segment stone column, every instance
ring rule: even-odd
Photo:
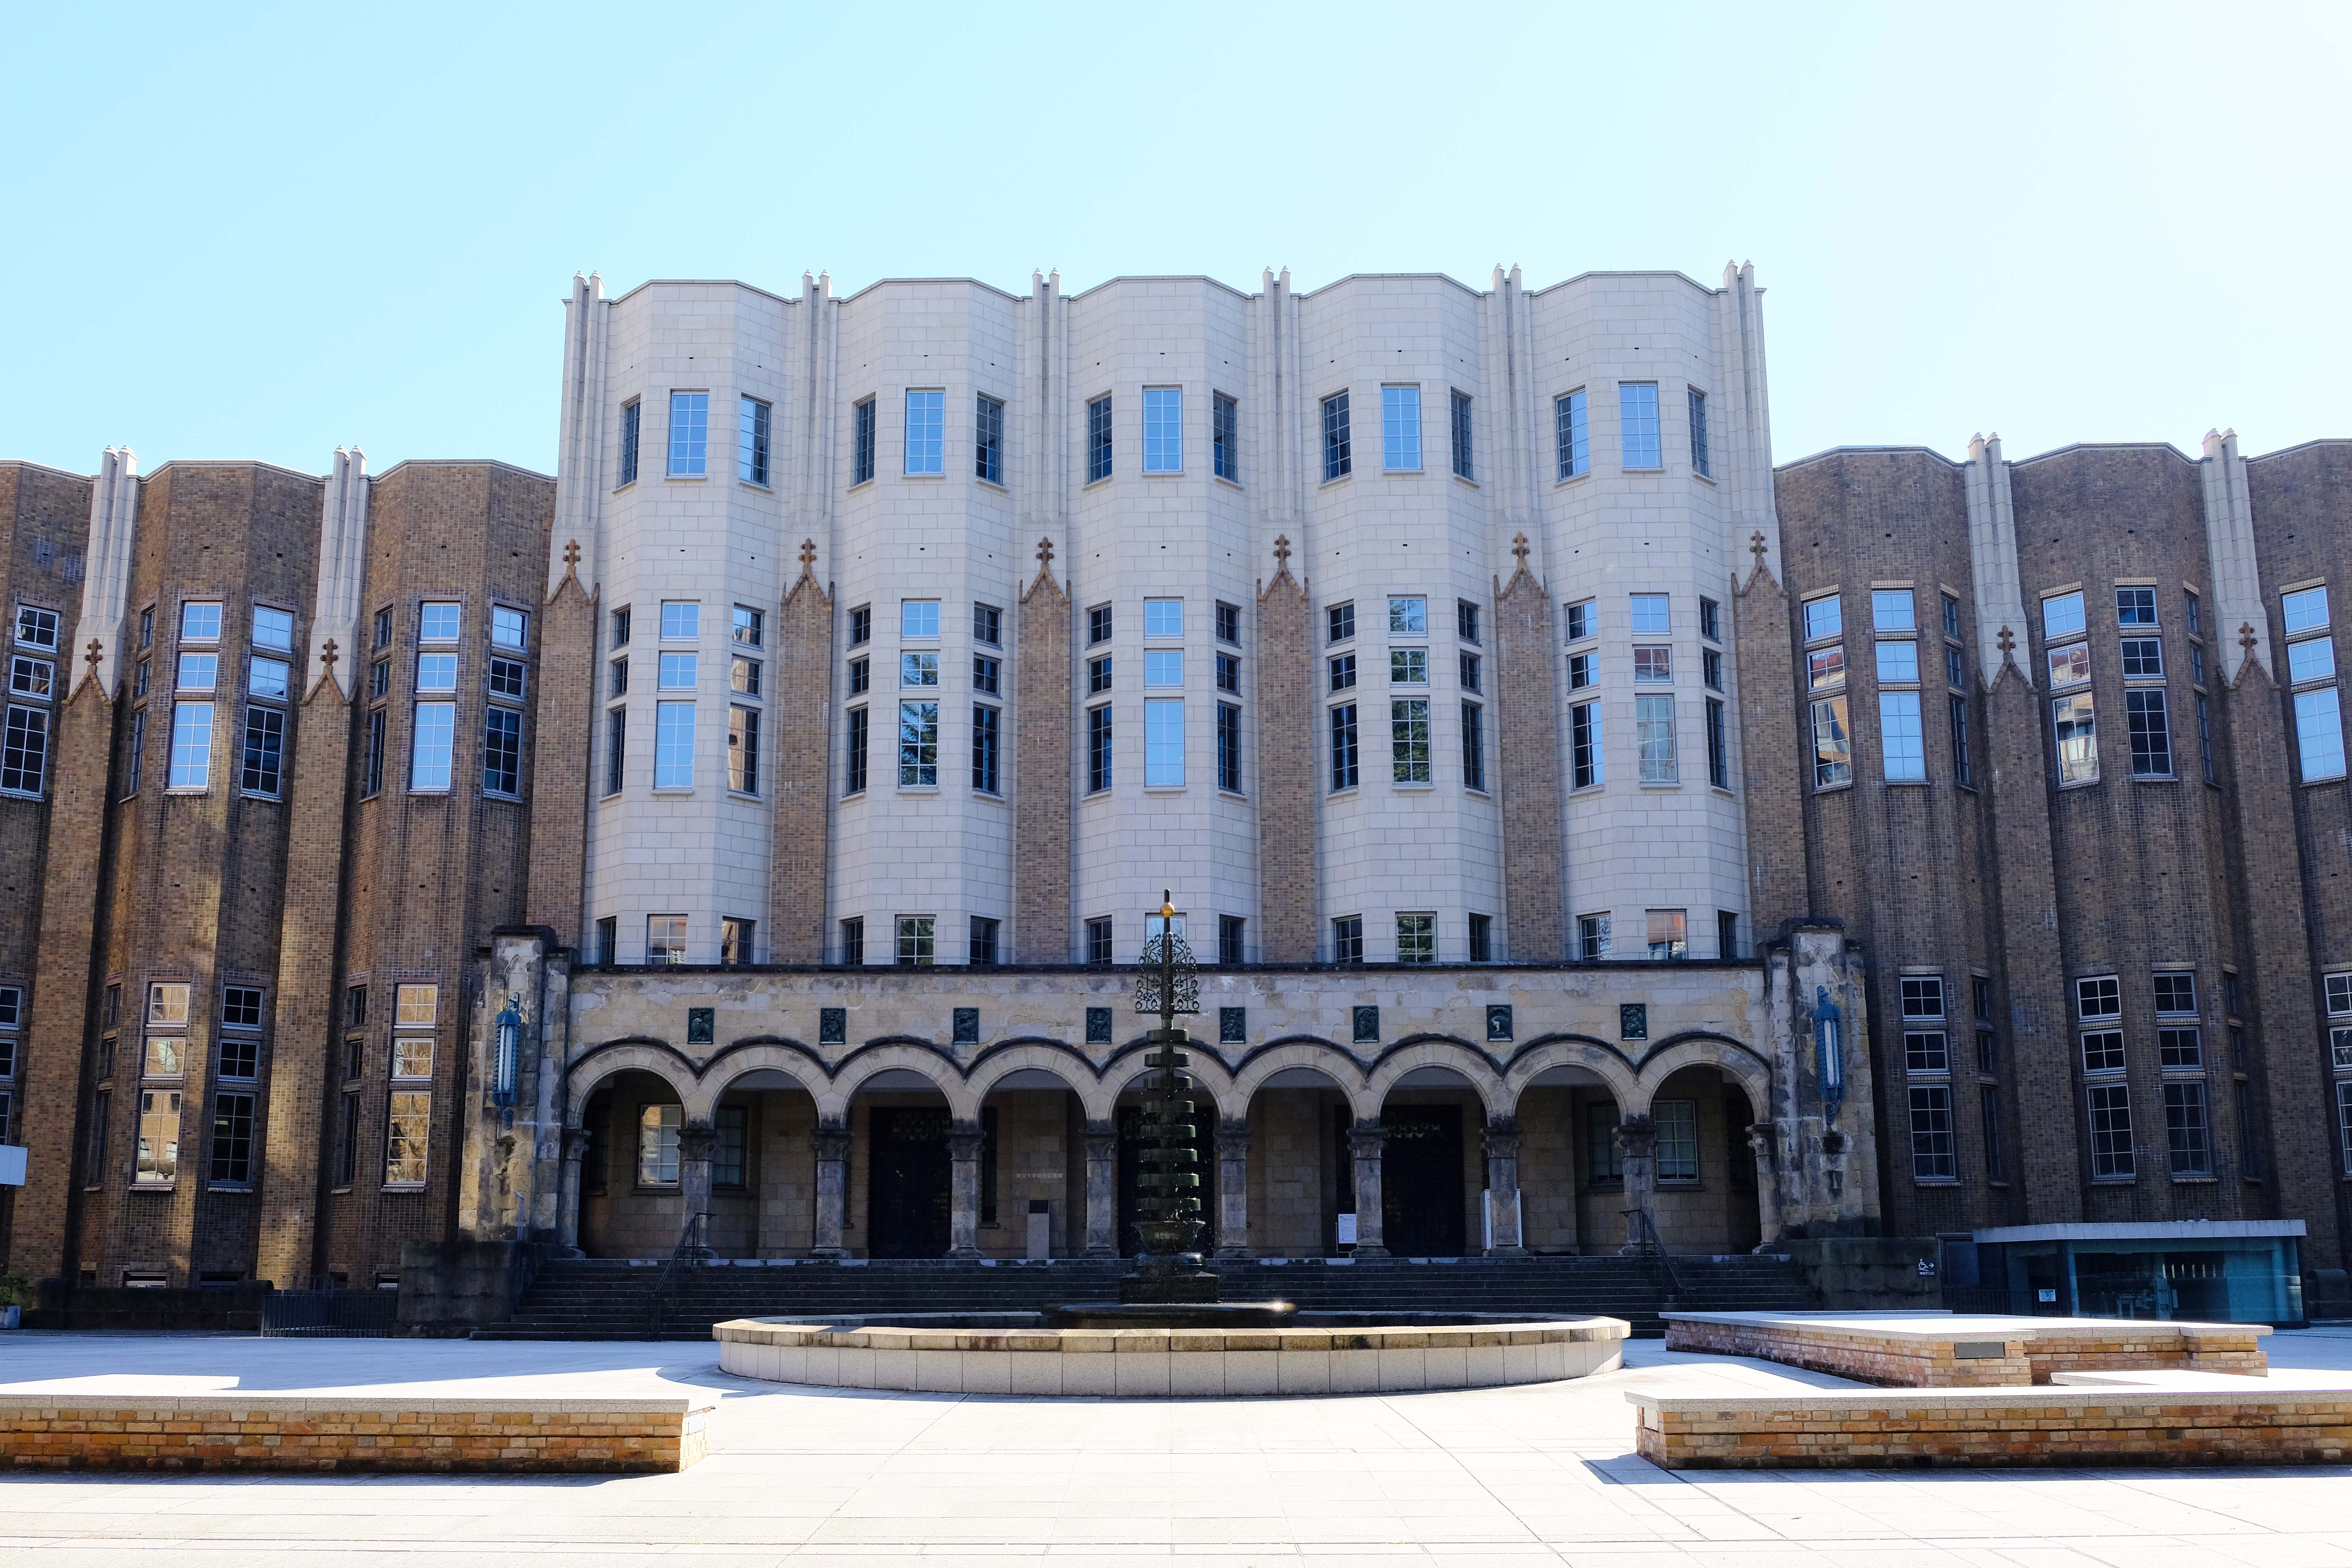
[[[1246,1120],[1223,1118],[1217,1131],[1218,1203],[1216,1258],[1247,1259],[1255,1256],[1247,1242],[1248,1226],[1247,1188],[1251,1131]]]
[[[1356,1258],[1388,1257],[1384,1244],[1381,1177],[1385,1129],[1377,1121],[1358,1121],[1351,1125],[1348,1134],[1353,1163],[1358,1239],[1352,1252]]]
[[[1761,1241],[1755,1250],[1760,1252],[1776,1247],[1780,1241],[1781,1228],[1772,1124],[1769,1121],[1750,1124],[1747,1131],[1755,1163]]]
[[[562,1150],[555,1240],[558,1247],[578,1254],[584,1154],[591,1140],[585,1129],[566,1129],[562,1134]]]
[[[848,1189],[847,1174],[851,1136],[845,1124],[820,1122],[813,1136],[815,1157],[815,1192],[811,1257],[837,1258],[847,1256],[845,1241]]]
[[[980,1205],[980,1171],[985,1132],[975,1123],[960,1121],[952,1124],[946,1137],[950,1155],[950,1232],[948,1257],[955,1258],[978,1258],[982,1255],[977,1242]]]
[[[1628,1236],[1622,1254],[1635,1257],[1664,1249],[1662,1242],[1654,1247],[1650,1236],[1654,1227],[1652,1216],[1652,1201],[1654,1189],[1654,1126],[1649,1115],[1627,1117],[1617,1127],[1617,1136],[1622,1153],[1622,1188]]]
[[[685,1205],[681,1220],[681,1234],[696,1215],[707,1215],[710,1207],[711,1165],[717,1139],[715,1130],[708,1124],[690,1124],[680,1128],[680,1188]],[[711,1255],[707,1220],[698,1237],[701,1252],[706,1256]]]
[[[1526,1257],[1520,1225],[1518,1195],[1518,1164],[1521,1133],[1514,1118],[1491,1118],[1485,1126],[1487,1201],[1491,1216],[1492,1240],[1486,1255],[1501,1257]]]
[[[1117,1133],[1114,1122],[1089,1121],[1085,1131],[1087,1237],[1085,1257],[1108,1258],[1118,1256],[1117,1226]]]

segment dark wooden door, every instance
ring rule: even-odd
[[[1465,1250],[1463,1119],[1460,1107],[1450,1105],[1407,1105],[1387,1107],[1381,1120],[1386,1130],[1381,1174],[1384,1245],[1392,1255],[1411,1257],[1459,1257]]]
[[[946,1139],[950,1113],[944,1109],[876,1107],[869,1114],[868,1254],[876,1258],[937,1258],[945,1256],[950,1241],[950,1162]]]

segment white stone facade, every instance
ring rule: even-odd
[[[1717,957],[1720,915],[1748,926],[1730,584],[1756,533],[1777,567],[1758,293],[1744,269],[1710,289],[1675,273],[1589,274],[1534,293],[1500,269],[1485,293],[1436,275],[1356,276],[1302,295],[1272,273],[1249,295],[1204,279],[1118,279],[1075,296],[1042,277],[1022,296],[963,279],[889,280],[840,300],[817,279],[788,300],[738,283],[651,281],[612,301],[585,281],[572,300],[555,552],[577,541],[602,613],[583,921],[587,954],[610,919],[621,963],[645,959],[648,915],[687,916],[686,962],[716,962],[723,918],[759,920],[769,902],[778,605],[804,538],[835,607],[826,959],[843,959],[843,921],[863,920],[865,962],[892,963],[898,917],[929,918],[936,962],[964,963],[974,918],[996,921],[999,954],[1013,952],[1014,794],[1057,784],[1019,779],[1013,742],[1018,602],[1047,537],[1073,616],[1071,960],[1085,960],[1088,921],[1110,919],[1114,956],[1130,961],[1167,887],[1204,957],[1216,952],[1219,915],[1242,919],[1245,959],[1257,952],[1255,602],[1283,539],[1310,599],[1316,693],[1318,957],[1334,958],[1334,920],[1360,916],[1366,961],[1400,958],[1398,914],[1433,915],[1436,962],[1472,959],[1472,917],[1491,921],[1490,958],[1544,962],[1576,956],[1577,916],[1609,916],[1615,958],[1640,955],[1650,910],[1684,911],[1689,957]],[[1564,633],[1566,605],[1592,602],[1596,636],[1556,649],[1569,953],[1507,951],[1498,752],[1527,733],[1499,726],[1491,606],[1523,532]],[[900,783],[898,709],[908,699],[940,704],[936,784]],[[660,703],[694,703],[692,783],[655,787]],[[1147,778],[1146,701],[1181,701],[1181,783]],[[1636,731],[1638,697],[1672,699],[1672,776],[1645,778]],[[730,705],[760,712],[761,791],[727,788]],[[1398,777],[1392,702],[1427,702],[1428,781]],[[701,472],[670,460],[671,402],[678,392],[708,397]],[[1574,789],[1573,706],[1601,704],[1601,778]],[[1335,789],[1329,708],[1357,705],[1360,780]],[[766,483],[742,479],[741,399],[770,405]],[[1001,710],[997,790],[973,787],[974,705]],[[1560,479],[1555,399],[1583,392],[1584,464]],[[1619,409],[1628,385],[1655,395],[1656,458],[1629,446]],[[939,470],[908,447],[909,393],[939,394]],[[977,398],[1002,400],[1002,482],[979,475]],[[1348,396],[1350,471],[1327,479],[1324,400]],[[1418,456],[1388,441],[1390,388],[1418,394]],[[1220,787],[1219,705],[1240,709],[1237,790]],[[1092,788],[1089,710],[1112,711],[1110,784]],[[1091,479],[1090,403],[1110,398],[1110,474]],[[857,707],[869,723],[865,788],[849,788],[846,725]],[[1177,443],[1146,442],[1146,405],[1174,391]],[[1486,787],[1471,787],[1463,704],[1480,705]],[[1671,680],[1634,683],[1635,645],[1671,648]],[[1632,595],[1665,595],[1669,629],[1636,635]],[[605,790],[610,711],[627,714],[620,789]],[[766,647],[730,644],[735,606],[763,612]],[[1461,475],[1452,434],[1454,395],[1466,395],[1473,451]],[[695,655],[693,689],[661,690],[663,654]],[[761,661],[763,697],[729,690],[732,657]],[[905,655],[936,656],[938,686],[901,689]],[[664,603],[698,606],[693,637],[663,638]],[[1181,600],[1181,631],[1148,631],[1146,600]],[[905,634],[907,602],[937,602],[937,636]],[[1710,783],[1708,703],[1721,703],[1722,788]],[[857,473],[859,405],[872,400],[872,478]],[[1424,631],[1391,630],[1391,600],[1422,600]],[[1570,690],[1569,652],[1596,655],[1593,689]],[[1706,460],[1694,451],[1691,393],[1706,397]],[[976,689],[974,656],[1002,660],[996,692]],[[1329,658],[1355,656],[1354,689],[1333,692]],[[624,475],[623,425],[635,405],[636,475]],[[976,641],[975,605],[998,611],[999,643]],[[1223,475],[1215,427],[1219,398],[1234,400]],[[1353,606],[1353,637],[1329,642],[1330,611]],[[1240,660],[1237,691],[1218,689],[1219,656]],[[1108,692],[1092,691],[1091,661],[1108,657]],[[626,696],[612,692],[614,658],[630,661]],[[1717,605],[1717,637],[1701,636],[1701,600]],[[614,646],[614,611],[627,608],[631,642]],[[1476,642],[1464,636],[1456,606],[1476,610]],[[746,961],[771,956],[764,920]]]

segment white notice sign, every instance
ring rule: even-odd
[[[1339,1245],[1352,1246],[1357,1242],[1357,1215],[1352,1213],[1342,1213],[1336,1216],[1336,1240]]]

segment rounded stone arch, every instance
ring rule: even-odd
[[[1488,1120],[1512,1115],[1517,1097],[1509,1092],[1490,1059],[1467,1044],[1455,1039],[1430,1037],[1405,1042],[1386,1054],[1372,1069],[1362,1093],[1377,1119],[1390,1091],[1408,1074],[1422,1068],[1441,1068],[1454,1073],[1477,1095]]]
[[[1197,1087],[1214,1105],[1219,1121],[1245,1115],[1246,1100],[1234,1100],[1235,1076],[1213,1051],[1203,1048],[1197,1039],[1186,1049],[1191,1061],[1186,1070],[1195,1078]],[[1140,1088],[1142,1079],[1152,1070],[1147,1064],[1149,1049],[1139,1049],[1119,1055],[1102,1070],[1097,1088],[1099,1099],[1088,1098],[1086,1110],[1090,1120],[1112,1118],[1118,1095],[1130,1088]]]
[[[1015,1073],[1026,1070],[1044,1071],[1055,1077],[1079,1096],[1088,1120],[1108,1117],[1108,1097],[1089,1061],[1066,1047],[1034,1041],[1010,1044],[990,1051],[972,1069],[966,1089],[974,1108],[981,1107],[998,1083]]]
[[[948,1101],[951,1119],[960,1122],[976,1120],[980,1104],[958,1069],[937,1050],[916,1044],[871,1045],[856,1052],[836,1068],[834,1078],[822,1087],[813,1086],[821,1122],[845,1120],[852,1098],[860,1085],[885,1071],[907,1070],[933,1081]]]
[[[1358,1120],[1376,1120],[1379,1107],[1376,1100],[1368,1112],[1364,1108],[1365,1074],[1360,1058],[1334,1043],[1312,1037],[1294,1037],[1271,1045],[1248,1059],[1240,1070],[1232,1075],[1231,1085],[1237,1114],[1245,1115],[1256,1093],[1268,1079],[1285,1070],[1300,1068],[1318,1073],[1349,1100],[1351,1112]]]
[[[624,1071],[643,1071],[659,1078],[668,1084],[691,1121],[698,1092],[697,1074],[691,1062],[667,1043],[642,1037],[628,1037],[592,1047],[567,1068],[565,1126],[575,1131],[583,1127],[587,1100],[604,1081]]]
[[[1638,1070],[1617,1051],[1601,1043],[1576,1038],[1561,1038],[1536,1044],[1511,1060],[1501,1079],[1506,1114],[1517,1117],[1518,1103],[1534,1079],[1554,1068],[1573,1067],[1586,1069],[1601,1079],[1618,1107],[1620,1119],[1633,1112],[1628,1109],[1637,1100],[1645,1109],[1649,1095],[1640,1089]]]
[[[1767,1063],[1748,1047],[1722,1036],[1693,1034],[1673,1037],[1654,1048],[1639,1064],[1636,1101],[1621,1100],[1621,1116],[1647,1113],[1654,1094],[1673,1074],[1691,1066],[1712,1066],[1738,1084],[1747,1094],[1754,1115],[1769,1120],[1772,1105],[1772,1073]]]
[[[686,1099],[685,1119],[691,1124],[710,1121],[721,1098],[733,1084],[752,1072],[770,1069],[791,1077],[814,1097],[820,1099],[829,1079],[820,1058],[805,1047],[782,1039],[763,1038],[740,1042],[729,1047],[704,1065],[694,1096]]]

